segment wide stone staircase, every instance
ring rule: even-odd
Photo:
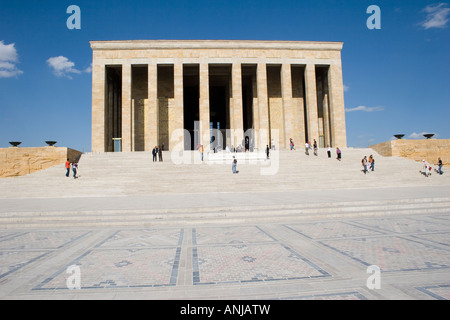
[[[219,153],[205,154],[205,161],[200,161],[200,155],[197,151],[163,153],[164,162],[153,162],[150,152],[85,154],[81,157],[79,165],[79,178],[65,177],[64,165],[60,165],[22,177],[0,179],[0,201],[35,201],[36,206],[26,208],[10,206],[0,211],[0,228],[25,228],[113,227],[137,227],[159,225],[211,223],[271,223],[303,219],[332,218],[343,216],[362,216],[425,213],[450,213],[450,180],[448,174],[426,177],[420,173],[423,164],[409,160],[393,157],[383,157],[370,149],[347,148],[342,150],[342,161],[338,161],[334,151],[329,159],[324,149],[320,149],[318,156],[304,154],[304,150],[272,152],[269,161],[263,153]],[[420,188],[433,187],[442,192],[432,196],[425,194],[419,196],[396,191],[409,187]],[[375,171],[366,174],[362,173],[361,158],[372,154],[375,158]],[[376,190],[389,188],[393,192],[388,197],[372,197]],[[233,156],[238,160],[238,174],[233,174],[231,167]],[[313,192],[321,197],[308,198]],[[338,197],[345,190],[346,198]]]

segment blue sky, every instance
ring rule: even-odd
[[[250,0],[194,1],[117,1],[113,0],[83,1],[79,0],[63,1],[12,1],[0,0],[0,147],[9,147],[9,141],[22,141],[22,147],[44,146],[46,140],[56,140],[59,146],[66,146],[82,151],[91,151],[91,77],[90,68],[92,57],[89,40],[175,39],[214,39],[336,41],[344,42],[342,57],[345,95],[347,139],[349,147],[364,147],[389,140],[397,133],[412,138],[423,138],[422,133],[435,133],[437,138],[450,139],[450,21],[450,3],[431,1],[366,1],[360,0],[338,1],[326,0],[318,1]],[[66,22],[71,15],[66,12],[69,5],[77,5],[81,10],[81,29],[68,30]],[[371,4],[380,7],[381,29],[369,29],[366,23],[371,14],[365,11]]]

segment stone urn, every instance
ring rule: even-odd
[[[58,142],[56,141],[44,141],[46,142],[48,146],[53,146]]]
[[[398,139],[402,139],[404,136],[404,134],[397,134],[393,136],[396,137]]]
[[[18,147],[21,143],[22,142],[14,141],[12,142],[8,142],[14,147]]]
[[[433,134],[424,134],[423,136],[427,139],[429,139],[433,137],[435,135]]]

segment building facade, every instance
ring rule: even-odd
[[[257,150],[264,150],[268,144],[283,149],[289,148],[289,142],[292,138],[296,146],[303,146],[306,141],[316,141],[320,147],[346,147],[345,113],[341,58],[342,42],[256,41],[187,40],[134,40],[130,41],[90,41],[93,52],[92,113],[92,152],[133,151],[151,151],[155,145],[164,146],[164,151],[178,148],[195,150],[200,143],[207,150],[213,147],[236,147],[243,144],[247,138]]]

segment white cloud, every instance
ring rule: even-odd
[[[427,15],[426,19],[420,24],[424,29],[437,28],[446,28],[447,24],[449,20],[448,16],[450,15],[450,8],[447,8],[447,3],[441,3],[437,4],[432,4],[425,7],[422,11],[426,13]]]
[[[360,111],[367,112],[372,112],[383,111],[384,109],[384,107],[380,106],[374,107],[358,106],[356,107],[347,109],[346,107],[345,111],[348,112]]]
[[[439,136],[438,134],[431,132],[432,133],[428,132],[424,132],[418,133],[414,132],[410,134],[407,138],[412,139],[425,139],[424,134],[434,134],[433,138],[438,138]]]
[[[15,48],[15,44],[13,43],[6,45],[3,40],[0,43],[0,78],[5,78],[14,77],[18,75],[23,74],[23,71],[19,70],[15,65],[18,61],[18,57],[17,52]]]
[[[92,71],[92,62],[89,67],[88,67],[83,71],[86,73],[91,73]]]
[[[52,57],[47,60],[48,65],[52,68],[53,72],[56,76],[62,77],[63,76],[68,77],[70,80],[71,78],[70,74],[77,74],[81,73],[81,71],[75,68],[74,69],[75,63],[71,61],[67,58],[63,56],[59,56],[57,57]]]
[[[345,92],[349,91],[350,87],[344,84],[343,86],[344,92]]]
[[[58,56],[56,57],[52,57],[48,59],[47,58],[47,62],[50,67],[55,75],[59,77],[66,77],[70,79],[72,79],[71,74],[91,73],[92,71],[92,64],[88,67],[83,70],[78,70],[80,69],[75,68],[75,63],[71,61],[66,57],[62,56]]]

